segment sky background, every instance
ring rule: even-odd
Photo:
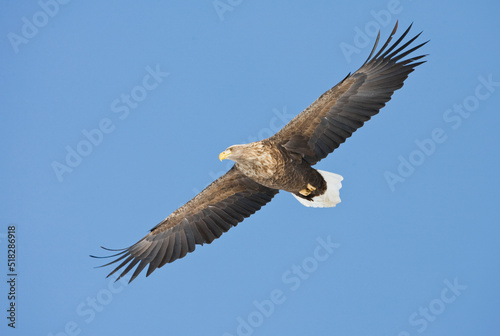
[[[500,330],[500,230],[497,213],[500,193],[498,132],[500,95],[499,3],[462,1],[252,1],[240,0],[200,1],[92,2],[43,0],[39,2],[3,2],[0,6],[0,82],[1,118],[0,275],[0,335],[318,335],[497,335]],[[332,210],[302,207],[292,196],[281,192],[269,205],[210,244],[146,277],[142,274],[130,285],[104,278],[111,269],[94,269],[102,263],[88,254],[106,255],[99,247],[122,248],[137,242],[154,226],[230,167],[230,162],[219,162],[218,154],[230,145],[267,138],[347,74],[356,70],[368,56],[378,26],[385,40],[397,20],[401,31],[414,21],[411,35],[423,31],[419,41],[432,40],[420,52],[428,54],[428,62],[416,69],[385,108],[317,167],[343,175],[342,203]],[[16,227],[16,330],[8,327],[7,227]],[[137,97],[128,107],[123,97]],[[84,153],[79,160],[71,151]]]

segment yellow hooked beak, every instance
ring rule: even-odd
[[[229,156],[231,155],[231,151],[229,149],[227,150],[226,150],[223,152],[219,154],[219,158],[221,162],[223,160],[225,159]]]

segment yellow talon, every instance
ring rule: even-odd
[[[309,196],[312,192],[316,190],[316,188],[310,184],[308,182],[307,187],[308,188],[300,190],[299,193],[304,196]]]
[[[311,193],[312,192],[307,189],[303,189],[299,191],[300,194],[304,196],[309,196]]]

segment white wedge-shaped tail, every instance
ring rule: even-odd
[[[334,207],[341,202],[340,195],[340,190],[342,186],[341,182],[343,179],[343,177],[337,174],[321,170],[317,170],[322,176],[325,180],[327,184],[327,188],[326,192],[322,195],[314,197],[311,201],[292,194],[300,203],[308,207]]]

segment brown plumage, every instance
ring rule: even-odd
[[[153,228],[145,237],[135,244],[119,251],[111,257],[117,258],[104,266],[119,263],[108,276],[122,269],[119,279],[137,265],[130,282],[149,264],[146,277],[157,268],[183,257],[194,250],[197,244],[210,243],[216,238],[254,213],[270,201],[281,190],[292,192],[304,205],[326,197],[318,206],[333,206],[341,200],[336,199],[342,178],[335,174],[318,171],[311,167],[332,152],[385,105],[415,67],[425,62],[419,60],[426,55],[403,59],[426,43],[410,46],[419,34],[402,44],[411,27],[406,30],[398,40],[389,46],[397,27],[397,22],[391,35],[379,51],[374,56],[379,36],[366,62],[356,72],[347,76],[338,84],[326,92],[276,134],[268,139],[245,145],[233,145],[221,154],[219,158],[235,160],[235,165],[227,173],[212,183],[200,193]],[[337,195],[327,196],[331,189]]]

